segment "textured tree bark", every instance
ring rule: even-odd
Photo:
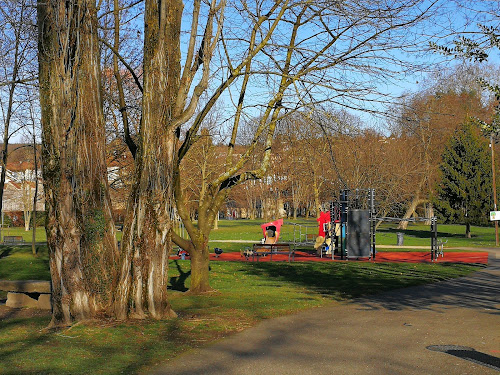
[[[209,251],[208,240],[210,231],[207,231],[206,228],[201,228],[200,230],[196,230],[196,235],[190,236],[189,240],[180,238],[174,234],[176,244],[177,244],[189,253],[191,266],[191,279],[189,291],[190,294],[201,294],[213,291],[209,282]]]
[[[199,294],[209,292],[213,290],[210,286],[209,281],[209,250],[208,245],[203,245],[197,248],[197,250],[190,252],[191,266],[191,283],[190,287],[189,292],[193,294]]]
[[[145,8],[143,112],[136,166],[134,187],[128,205],[122,242],[122,256],[120,270],[120,280],[115,299],[115,308],[117,319],[124,319],[129,317],[142,319],[148,315],[156,319],[161,319],[176,316],[167,300],[168,269],[168,258],[172,245],[171,241],[172,215],[174,206],[173,195],[173,166],[176,147],[175,129],[171,126],[172,120],[176,114],[175,104],[179,89],[181,68],[180,61],[180,31],[183,6],[180,0],[158,1],[147,0]]]
[[[46,200],[47,221],[46,228],[51,270],[53,315],[50,327],[71,325],[74,321],[100,317],[112,314],[112,292],[116,285],[116,263],[118,255],[114,223],[112,218],[105,159],[105,138],[101,96],[99,54],[97,35],[97,17],[95,7],[92,0],[77,0],[62,2],[55,0],[38,0],[39,70],[40,96],[42,115],[42,167]]]
[[[169,170],[161,167],[166,165],[153,165],[150,161],[143,164],[140,157],[136,169],[136,182],[131,195],[127,212],[122,240],[121,276],[116,295],[116,315],[118,319],[133,318],[142,319],[149,315],[155,319],[159,319],[174,316],[167,299],[168,269],[168,258],[171,247],[170,231],[172,227],[171,212],[172,205],[171,188],[168,178]],[[157,139],[164,141],[163,136]],[[143,152],[141,146],[139,155]]]
[[[420,196],[421,190],[424,184],[426,179],[424,179],[426,178],[422,179],[414,196],[408,207],[408,208],[403,218],[404,219],[409,219],[415,212],[417,208],[420,204],[425,203],[429,200],[425,199],[421,199]],[[403,229],[403,230],[407,229],[408,224],[408,220],[401,220],[398,225],[398,229]]]
[[[431,223],[431,218],[435,216],[433,204],[431,202],[427,202],[425,205],[425,217],[430,219],[423,222],[426,225],[430,225]]]

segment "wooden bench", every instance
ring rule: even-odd
[[[270,255],[271,262],[273,254],[284,254],[288,255],[288,261],[294,260],[294,251],[291,249],[290,244],[278,243],[274,244],[253,244],[252,261],[254,261],[256,257],[258,261],[261,256],[265,256]]]
[[[0,290],[8,292],[7,297],[6,306],[14,308],[31,307],[42,309],[51,309],[51,285],[50,281],[32,280],[0,280]]]
[[[4,244],[14,244],[23,243],[25,242],[23,237],[21,236],[4,236],[3,241]]]

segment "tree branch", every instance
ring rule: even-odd
[[[116,49],[105,40],[99,37],[99,41],[102,43],[107,47],[117,56],[120,61],[127,69],[131,74],[132,75],[137,86],[141,92],[142,93],[143,93],[143,89],[139,79],[135,73],[132,67],[127,63]]]

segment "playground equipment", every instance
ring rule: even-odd
[[[278,241],[280,233],[281,227],[283,224],[283,219],[280,219],[275,221],[267,223],[261,225],[262,231],[263,229],[264,238],[263,243],[266,244],[276,244]]]
[[[341,229],[345,235],[340,235],[341,243],[341,260],[345,254],[346,258],[360,258],[367,257],[373,259],[376,257],[376,225],[378,221],[391,222],[399,222],[403,221],[414,222],[426,222],[430,221],[430,236],[431,244],[430,248],[432,261],[437,260],[438,254],[443,256],[442,247],[438,242],[437,233],[437,217],[418,217],[405,219],[390,217],[377,217],[375,207],[375,189],[359,189],[353,190],[345,189],[340,191],[340,198],[338,203],[332,203],[332,210],[340,217]]]
[[[392,217],[377,217],[375,207],[375,189],[357,189],[353,190],[343,189],[339,195],[339,200],[331,203],[329,212],[322,212],[318,221],[318,226],[309,226],[288,222],[284,224],[293,225],[293,240],[291,244],[294,251],[306,247],[313,248],[319,256],[329,255],[334,259],[334,255],[338,254],[341,260],[346,259],[359,259],[366,258],[374,260],[376,256],[376,225],[378,221],[391,222],[399,222],[403,221],[414,222],[430,222],[430,243],[431,260],[435,261],[439,255],[443,256],[443,241],[439,242],[437,236],[437,217],[428,218],[422,217],[404,219]],[[264,231],[265,226],[273,223],[267,223],[262,226]],[[316,236],[314,231],[318,231]]]

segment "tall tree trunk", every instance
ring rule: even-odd
[[[55,0],[38,0],[38,8],[40,97],[42,113],[42,169],[44,177],[47,216],[46,227],[52,283],[52,301],[53,311],[51,327],[68,325],[75,321],[112,314],[112,293],[116,285],[116,274],[115,267],[118,255],[114,223],[112,218],[105,159],[105,138],[100,79],[100,63],[97,33],[97,17],[95,5],[91,0],[77,0],[62,2]]]
[[[168,302],[167,295],[168,273],[168,257],[172,246],[171,239],[172,220],[170,215],[172,210],[172,189],[167,177],[172,174],[165,163],[157,162],[151,158],[143,157],[144,143],[139,148],[135,182],[126,214],[122,241],[122,253],[120,281],[116,297],[116,314],[118,319],[124,319],[128,317],[142,319],[149,315],[156,319],[162,319],[168,317],[175,316]],[[163,158],[158,160],[172,161],[173,148],[163,148],[164,153],[170,154],[170,158]],[[167,147],[166,137],[157,137],[160,147]]]
[[[408,219],[412,217],[415,212],[416,208],[421,204],[426,202],[428,201],[424,199],[420,199],[420,194],[418,191],[413,198],[403,218],[404,219]],[[403,230],[407,229],[408,224],[408,220],[403,220],[399,222],[398,229],[403,229]]]
[[[313,177],[313,186],[314,202],[314,206],[316,217],[317,218],[319,218],[321,213],[320,191],[320,187],[318,185],[315,177]]]
[[[175,130],[170,125],[175,114],[175,105],[180,83],[180,29],[183,6],[181,0],[163,1],[146,0],[145,12],[143,112],[133,189],[129,200],[122,241],[122,252],[120,281],[116,296],[115,305],[116,316],[120,319],[128,317],[143,318],[148,315],[155,319],[160,319],[176,316],[167,300],[168,269],[168,259],[172,246],[172,220],[174,208],[173,193],[173,167],[176,144]]]
[[[297,206],[296,201],[295,190],[292,182],[291,193],[292,191],[291,203],[292,201],[292,210],[293,220],[296,220],[297,216]]]
[[[284,208],[284,203],[282,198],[278,198],[276,202],[276,217],[279,218],[283,218],[286,216],[286,212]]]
[[[26,175],[27,171],[25,171],[24,174],[24,179],[22,183],[23,203],[23,212],[25,231],[29,231],[31,218],[32,214],[32,199],[31,186],[29,182],[26,178]]]
[[[34,171],[35,189],[33,198],[32,229],[32,253],[35,257],[37,255],[36,240],[37,216],[37,208],[38,190],[39,186],[38,181],[38,160],[36,140],[36,134],[35,117],[34,117],[32,108],[30,105],[30,115],[32,123],[32,137],[33,137],[32,141],[34,164]]]
[[[0,214],[4,215],[3,214],[3,195],[5,187],[6,173],[6,169],[8,154],[7,150],[8,146],[9,137],[8,136],[8,122],[11,122],[7,120],[4,126],[3,148],[1,152],[0,163],[1,172],[0,173]],[[1,239],[1,233],[3,229],[0,224],[0,241]],[[7,119],[10,117],[7,115]]]
[[[196,247],[190,251],[191,267],[191,278],[190,293],[195,294],[205,293],[213,290],[211,289],[209,282],[209,255],[208,236],[205,240],[203,234],[197,241],[193,241],[193,247]]]
[[[431,218],[434,217],[434,208],[432,203],[430,202],[428,202],[425,206],[425,217],[429,219],[424,222],[425,225],[430,225],[431,223]]]
[[[251,204],[249,208],[250,212],[250,218],[251,220],[255,220],[257,215],[256,211],[257,211],[256,199],[251,199]]]
[[[218,229],[219,217],[219,211],[217,211],[217,213],[215,217],[214,226],[213,224],[213,229],[216,230]],[[248,218],[248,215],[247,216]]]
[[[466,223],[466,227],[465,236],[467,238],[471,238],[471,226],[470,222],[467,221]]]
[[[36,142],[35,135],[33,135],[34,158],[35,172],[35,190],[33,198],[33,203],[32,226],[32,254],[35,255],[37,254],[36,243],[37,212],[38,187],[38,171],[36,151]]]
[[[199,294],[212,291],[209,281],[209,236],[218,213],[227,195],[225,194],[213,195],[214,191],[212,186],[206,189],[204,194],[200,196],[198,211],[198,219],[196,224],[191,220],[186,220],[188,214],[185,195],[183,194],[180,182],[180,171],[178,163],[174,171],[175,194],[179,214],[185,224],[189,239],[184,239],[173,233],[173,238],[176,244],[188,252],[190,256],[191,264],[191,283],[189,291],[192,294]]]

